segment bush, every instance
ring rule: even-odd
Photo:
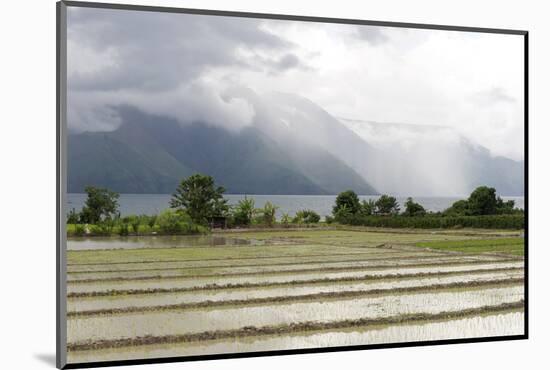
[[[276,219],[276,212],[279,207],[274,205],[270,202],[269,201],[265,203],[264,208],[260,210],[262,215],[261,220],[264,224],[268,226],[272,226],[275,223]]]
[[[75,224],[74,235],[77,236],[83,236],[86,234],[86,230],[84,225],[80,224]]]
[[[157,215],[154,215],[150,216],[144,216],[144,223],[146,224],[152,229],[156,223],[157,219]]]
[[[118,234],[121,236],[128,236],[129,234],[129,224],[124,222],[119,225]]]
[[[109,219],[102,221],[94,225],[91,225],[90,229],[92,234],[95,235],[106,236],[110,236],[113,230],[114,226],[114,221]]]
[[[291,219],[288,213],[283,213],[281,219],[281,223],[283,226],[284,227],[289,227],[289,225],[291,221]]]
[[[132,215],[128,217],[128,222],[131,227],[133,232],[136,234],[138,234],[139,230],[139,226],[141,222],[141,218],[135,215]]]
[[[312,210],[307,209],[305,210],[301,210],[297,212],[293,220],[293,223],[304,223],[308,224],[313,223],[317,223],[319,222],[321,217],[314,211]]]
[[[160,213],[157,219],[157,223],[161,232],[165,234],[175,234],[183,232],[182,231],[181,221],[182,222],[181,212],[177,212],[173,210],[167,209]]]
[[[159,231],[164,234],[190,234],[207,233],[209,229],[201,225],[196,224],[192,222],[190,216],[184,212],[167,209],[160,214],[157,218],[156,222],[159,227]]]
[[[231,223],[237,226],[247,226],[251,224],[254,218],[255,213],[255,207],[254,209],[255,203],[253,198],[247,198],[245,195],[245,198],[239,201],[235,208],[231,218],[233,219]]]
[[[73,207],[67,216],[67,224],[76,224],[80,223],[80,214],[81,213],[77,212]]]
[[[337,219],[340,224],[394,228],[419,228],[423,229],[434,228],[441,228],[445,229],[454,228],[464,228],[507,229],[524,229],[524,215],[496,215],[474,216],[437,216],[433,215],[421,216],[391,216],[387,217],[373,216],[362,217],[349,214],[341,214]]]

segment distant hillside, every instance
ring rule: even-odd
[[[228,193],[259,194],[335,194],[350,188],[361,194],[376,194],[375,190],[360,176],[347,165],[320,147],[302,145],[294,150],[282,147],[260,130],[252,126],[235,133],[218,127],[200,123],[183,125],[170,118],[150,115],[129,107],[121,107],[119,111],[123,123],[117,130],[110,132],[84,133],[69,136],[69,169],[68,192],[82,192],[86,185],[104,186],[121,193],[172,193],[182,178],[198,172],[213,176],[218,184],[225,186]],[[307,155],[299,158],[292,154],[306,150]]]
[[[524,162],[493,155],[484,147],[473,143],[452,128],[440,126],[387,123],[340,119],[345,125],[374,147],[372,155],[366,158],[366,165],[370,170],[369,181],[378,188],[390,193],[405,195],[431,195],[439,196],[468,194],[478,186],[483,185],[494,187],[499,195],[508,196],[524,196]]]
[[[362,195],[384,193],[409,196],[460,196],[469,194],[476,186],[485,185],[495,187],[499,195],[520,196],[524,194],[524,162],[494,156],[485,148],[472,142],[450,127],[337,119],[311,101],[297,95],[278,93],[259,95],[249,89],[234,89],[229,96],[247,101],[254,110],[254,122],[237,132],[226,130],[217,122],[179,122],[172,118],[144,113],[136,108],[125,106],[116,108],[123,124],[113,132],[82,133],[69,136],[69,169],[68,188],[70,192],[82,192],[86,185],[101,185],[123,193],[172,193],[182,178],[198,172],[210,175],[230,193],[251,194],[336,194],[349,188]]]

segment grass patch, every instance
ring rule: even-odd
[[[255,231],[229,232],[219,234],[228,237],[233,237],[241,239],[284,242],[293,243],[311,243],[338,246],[347,246],[351,247],[366,246],[374,246],[385,243],[404,244],[409,244],[424,241],[453,240],[461,240],[481,237],[476,234],[472,235],[466,235],[431,232],[387,232],[363,230],[358,228],[357,230],[351,229],[346,230],[342,229],[319,229],[297,230],[283,230]]]
[[[494,238],[496,239],[473,240],[451,241],[443,241],[421,242],[415,243],[416,246],[438,250],[463,252],[470,253],[499,253],[523,256],[525,247],[524,242],[524,238]]]

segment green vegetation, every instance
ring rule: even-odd
[[[88,198],[81,212],[77,212],[73,209],[67,216],[67,235],[72,236],[106,236],[117,235],[121,236],[167,234],[173,235],[182,234],[203,234],[208,232],[207,227],[193,221],[183,208],[176,211],[169,209],[162,212],[159,216],[155,215],[132,215],[121,218],[118,209],[118,194],[107,189],[91,187],[86,188]]]
[[[84,189],[87,194],[87,200],[79,216],[81,223],[98,223],[102,221],[108,222],[118,213],[118,202],[119,194],[116,193],[104,188],[98,188],[89,186]],[[72,217],[76,217],[75,213]]]
[[[292,222],[296,224],[314,224],[319,222],[320,221],[320,217],[317,213],[312,210],[306,209],[308,210],[301,210],[297,212],[295,217],[294,217]]]
[[[405,203],[405,210],[403,214],[405,216],[410,216],[408,217],[417,216],[423,216],[427,213],[423,206],[413,201],[413,200],[410,196]]]
[[[416,246],[421,247],[439,250],[452,251],[471,253],[482,253],[486,252],[501,253],[524,256],[524,238],[496,238],[494,239],[488,239],[461,241],[442,241],[420,242],[415,244]]]
[[[444,215],[455,216],[476,216],[502,214],[521,214],[524,212],[514,208],[515,204],[513,200],[508,201],[504,201],[499,197],[496,196],[496,189],[484,186],[480,186],[473,191],[467,200],[460,200],[456,202],[448,209],[444,211]]]
[[[427,212],[424,207],[409,197],[405,204],[405,211],[399,214],[399,206],[395,197],[383,195],[375,201],[370,200],[359,203],[357,195],[351,190],[339,194],[333,209],[333,217],[327,217],[327,223],[335,222],[345,225],[355,225],[375,227],[398,228],[421,228],[425,229],[452,228],[520,229],[524,228],[524,214],[522,210],[514,208],[514,201],[504,201],[497,196],[494,188],[482,186],[474,190],[468,199],[455,202],[451,207],[443,212]]]
[[[349,190],[339,193],[335,201],[335,205],[333,208],[333,214],[344,213],[342,212],[348,213],[355,214],[359,212],[360,208],[360,204],[359,199],[356,193],[352,190]]]
[[[276,212],[279,207],[275,206],[270,202],[268,202],[270,201],[266,202],[263,209],[261,210],[262,216],[260,221],[264,224],[268,226],[273,226],[273,225],[276,221]]]
[[[375,213],[378,215],[398,215],[400,208],[397,201],[395,197],[390,196],[383,194],[375,203]]]
[[[232,220],[232,224],[236,226],[247,226],[251,224],[255,213],[255,207],[254,209],[255,204],[254,199],[248,198],[245,195],[245,199],[239,201],[237,205],[234,209]]]
[[[170,207],[183,211],[188,214],[191,220],[198,224],[207,225],[210,219],[215,216],[224,216],[228,211],[227,200],[223,199],[224,188],[220,186],[216,187],[212,177],[199,174],[195,174],[183,180],[182,180],[176,191],[172,196],[170,203]]]
[[[322,217],[314,211],[309,209],[300,210],[292,217],[285,212],[278,222],[276,215],[279,206],[267,201],[262,208],[255,208],[254,199],[246,197],[233,206],[229,206],[223,197],[224,187],[216,186],[213,177],[199,174],[195,174],[181,181],[170,202],[171,209],[163,211],[160,215],[131,215],[121,218],[118,209],[118,194],[105,188],[86,187],[88,197],[81,213],[72,209],[67,216],[68,236],[98,235],[106,236],[151,235],[160,234],[171,235],[207,233],[210,227],[277,227],[288,228],[292,225],[303,227],[317,227]],[[504,201],[496,195],[495,189],[482,186],[474,190],[468,199],[456,201],[450,208],[442,212],[427,212],[423,206],[409,197],[404,205],[406,209],[400,214],[400,207],[395,197],[384,194],[375,200],[361,201],[355,192],[351,190],[343,191],[336,197],[331,216],[327,216],[321,227],[343,225],[386,228],[449,229],[474,228],[512,230],[524,229],[524,212],[514,207],[514,201]]]
[[[524,216],[520,214],[516,215],[498,215],[476,216],[445,216],[438,214],[427,216],[416,216],[412,217],[406,216],[390,216],[386,217],[372,216],[361,217],[357,216],[341,217],[337,219],[339,223],[347,225],[356,225],[374,227],[397,228],[445,229],[452,228],[471,228],[494,229],[502,229],[519,230],[524,228]]]

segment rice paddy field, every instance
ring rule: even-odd
[[[482,230],[436,231],[349,229],[319,229],[227,232],[205,236],[68,239],[67,312],[68,362],[72,363],[326,347],[512,335],[524,334],[524,241],[521,233]]]

